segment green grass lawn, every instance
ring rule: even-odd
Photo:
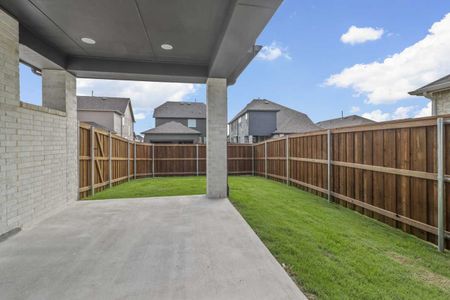
[[[434,246],[407,234],[348,209],[329,203],[324,199],[283,184],[257,177],[242,177],[229,177],[231,201],[280,263],[284,264],[287,270],[301,288],[310,298],[327,299],[450,299],[450,252],[439,253]],[[95,195],[95,199],[205,193],[205,177],[167,178],[149,179],[133,181]]]
[[[132,198],[147,197],[164,196],[187,195],[205,194],[206,188],[206,180],[204,176],[197,177],[162,177],[147,179],[140,179],[129,181],[114,187],[97,193],[92,197],[84,198],[90,200],[112,199],[119,198]]]

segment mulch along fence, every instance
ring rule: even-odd
[[[228,144],[228,174],[240,174],[257,175],[286,183],[327,198],[332,201],[439,245],[439,249],[450,248],[450,178],[450,115],[439,119],[435,117],[379,123],[378,124],[327,130],[275,139],[252,145]],[[203,175],[206,170],[206,149],[204,145],[167,145],[134,143],[100,130],[80,124],[80,196],[84,197],[91,193],[133,178],[157,176],[186,175]]]

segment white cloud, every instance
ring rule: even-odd
[[[361,27],[351,26],[346,33],[341,36],[341,42],[352,45],[364,43],[368,41],[373,41],[377,40],[381,38],[384,32],[383,28]]]
[[[356,106],[352,106],[350,110],[351,113],[356,113],[360,111],[360,107]]]
[[[417,118],[431,116],[432,110],[432,105],[431,100],[427,105],[418,111],[414,117]]]
[[[369,112],[362,114],[363,117],[371,119],[380,122],[384,121],[401,119],[412,118],[426,117],[431,115],[431,101],[425,107],[419,108],[416,106],[401,106],[395,109],[393,113],[384,112],[379,109]]]
[[[138,113],[134,114],[135,119],[137,120],[141,120],[145,119],[146,115],[145,113]]]
[[[389,113],[385,113],[383,112],[379,109],[370,112],[362,114],[362,117],[370,119],[375,121],[380,122],[386,121],[391,119],[391,117]]]
[[[411,110],[412,111],[415,107],[413,106],[401,106],[397,108],[392,115],[392,119],[405,119],[410,117]]]
[[[367,96],[367,102],[372,104],[393,103],[399,100],[410,97],[408,92],[450,73],[450,14],[448,14],[441,20],[433,24],[429,31],[428,35],[416,43],[400,52],[386,58],[380,62],[376,61],[368,64],[357,64],[329,77],[324,84],[344,88],[352,88],[359,95],[363,94]]]
[[[271,42],[273,43],[269,46],[264,46],[260,51],[257,56],[258,59],[268,61],[272,61],[277,59],[281,57],[283,57],[286,59],[290,60],[292,59],[288,52],[287,48],[283,47],[282,47],[275,42]]]
[[[131,99],[136,120],[141,120],[153,112],[153,109],[166,101],[181,101],[196,91],[197,86],[193,84],[171,83],[146,82],[134,81],[99,80],[92,79],[77,79],[77,94],[82,95],[91,95],[92,90],[95,96],[128,97]]]

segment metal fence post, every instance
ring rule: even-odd
[[[199,146],[200,145],[196,144],[196,176],[199,176]]]
[[[134,160],[133,164],[134,163],[133,167],[134,173],[134,179],[136,179],[137,173],[136,169],[137,165],[137,159],[136,155],[137,151],[136,146],[137,148],[136,144],[136,140],[134,143]]]
[[[332,173],[331,164],[331,130],[327,130],[327,178],[328,202],[331,202],[331,171]]]
[[[444,130],[445,130],[443,118],[437,118],[437,186],[438,218],[438,250],[443,253],[445,246],[445,219],[444,196]]]
[[[90,136],[91,134],[90,144],[91,168],[91,195],[93,196],[95,193],[95,153],[94,149],[95,139],[95,130],[94,126],[91,126],[90,129]]]
[[[155,144],[153,144],[152,147],[152,177],[155,177],[155,155],[154,157]]]
[[[285,152],[286,156],[286,184],[289,185],[290,183],[290,178],[289,167],[290,163],[289,148],[289,136],[286,136]]]
[[[265,155],[265,178],[267,178],[267,169],[268,171],[267,162],[267,141],[264,142],[265,148],[265,153],[264,151]]]
[[[110,130],[109,135],[109,151],[108,164],[109,184],[110,189],[112,186],[112,135]]]
[[[129,141],[127,141],[127,181],[131,180],[130,179],[130,174],[129,170],[130,166],[130,154],[129,145]]]

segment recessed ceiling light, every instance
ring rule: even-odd
[[[95,44],[96,42],[95,40],[87,37],[83,37],[82,39],[81,37],[81,41],[84,43],[91,45]]]
[[[165,50],[172,50],[173,48],[173,46],[171,44],[165,43],[161,45],[161,48]]]

